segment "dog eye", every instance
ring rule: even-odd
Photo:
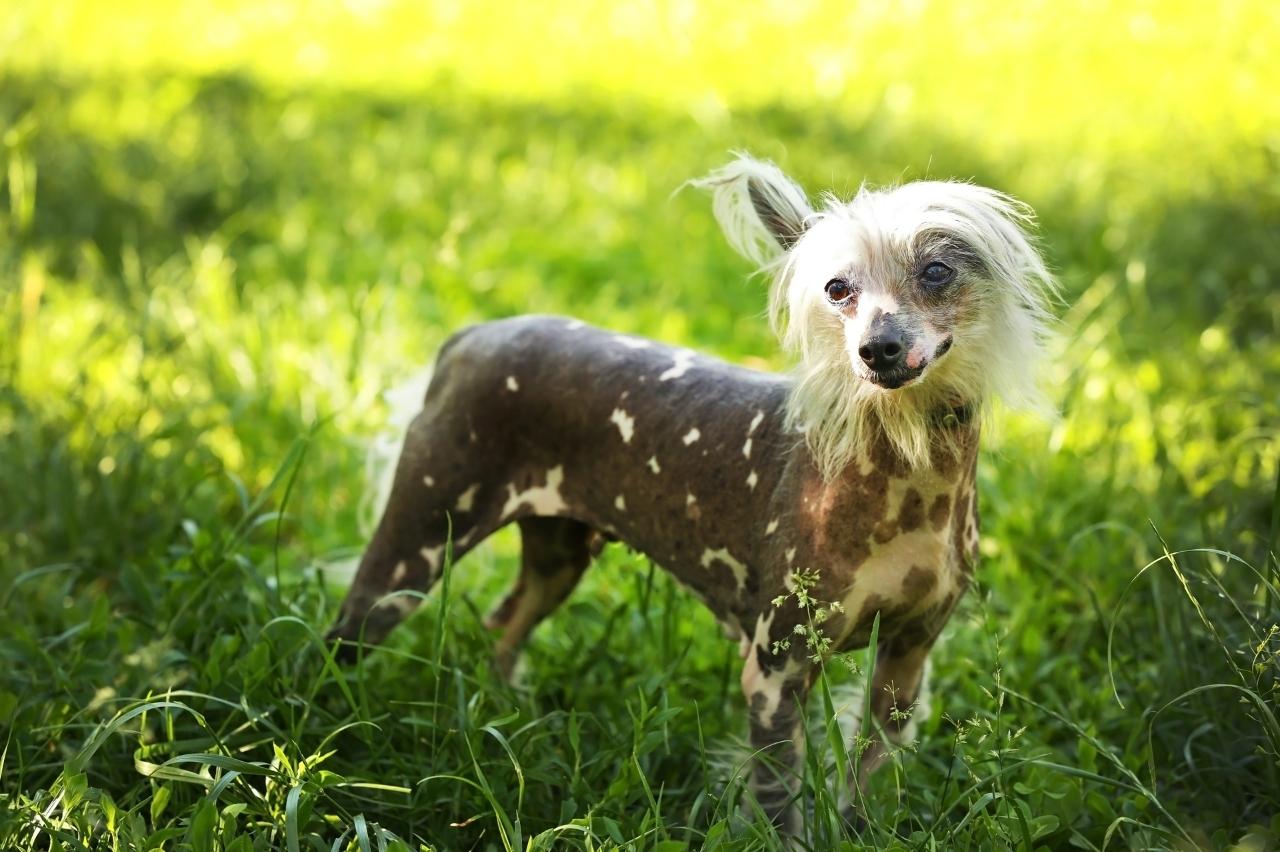
[[[921,273],[922,280],[931,285],[937,286],[948,283],[954,276],[955,272],[951,267],[939,262],[933,262],[924,267]]]
[[[829,301],[833,303],[840,303],[846,301],[854,292],[852,285],[843,279],[836,278],[828,281],[824,288]]]

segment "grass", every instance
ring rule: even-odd
[[[933,708],[919,746],[879,774],[866,827],[854,834],[835,825],[827,767],[847,756],[816,699],[806,791],[813,815],[803,842],[814,848],[1274,848],[1280,841],[1280,440],[1280,152],[1269,40],[1275,13],[1244,5],[1207,20],[1197,6],[1131,16],[1100,6],[1059,27],[1048,13],[905,11],[913,27],[869,6],[825,29],[817,6],[783,25],[768,16],[740,23],[714,5],[694,16],[686,53],[662,53],[661,27],[645,17],[544,60],[528,20],[479,9],[449,19],[447,47],[422,52],[409,37],[423,25],[405,5],[377,6],[357,33],[339,11],[297,23],[191,4],[134,18],[72,3],[23,4],[5,23],[0,81],[0,305],[0,847],[8,849],[774,848],[740,779],[744,727],[735,650],[696,603],[642,558],[615,546],[531,644],[520,689],[497,679],[479,616],[511,577],[518,542],[508,533],[465,561],[387,645],[352,669],[335,668],[318,638],[341,596],[322,569],[359,551],[364,446],[387,417],[381,391],[426,362],[446,334],[464,323],[533,310],[563,312],[767,367],[783,367],[763,320],[763,288],[722,243],[703,197],[675,189],[741,147],[776,159],[809,186],[847,191],[860,182],[957,175],[1010,190],[1041,212],[1044,248],[1064,285],[1061,344],[1048,376],[1064,414],[1055,424],[1007,418],[980,463],[984,534],[981,576],[935,655]],[[886,62],[832,60],[839,75],[779,75],[761,56],[808,57],[806,43],[832,44],[864,25]],[[968,43],[953,75],[928,65],[933,45],[968,21],[991,34],[988,53]],[[861,653],[828,666],[834,708],[867,669]],[[1100,32],[1090,62],[1069,63],[1070,33]],[[237,40],[215,39],[223,20],[258,21]],[[987,81],[1023,70],[1001,99]]]

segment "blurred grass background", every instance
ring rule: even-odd
[[[530,311],[557,312],[694,346],[761,367],[784,367],[763,320],[763,286],[722,243],[703,197],[677,188],[741,148],[776,160],[814,192],[925,177],[969,178],[1016,194],[1040,211],[1045,252],[1064,283],[1062,338],[1049,374],[1064,416],[1049,425],[1009,417],[982,458],[983,578],[936,655],[934,708],[921,749],[878,780],[878,809],[861,835],[841,836],[818,801],[806,843],[955,848],[1275,845],[1280,834],[1276,545],[1280,521],[1280,8],[1273,4],[1109,3],[407,3],[344,3],[10,3],[0,21],[0,376],[0,689],[2,834],[13,849],[181,843],[195,848],[356,847],[386,828],[414,848],[582,847],[769,847],[765,826],[730,816],[741,795],[718,746],[742,732],[735,653],[696,606],[639,558],[612,550],[569,605],[534,637],[525,690],[497,684],[477,616],[514,568],[511,535],[461,565],[454,585],[354,674],[328,668],[314,636],[336,604],[314,567],[358,549],[363,445],[387,418],[382,391],[423,364],[448,332],[467,322]]]

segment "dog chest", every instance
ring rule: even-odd
[[[924,470],[908,470],[886,455],[867,453],[843,477],[829,484],[810,479],[801,496],[801,524],[813,544],[808,560],[822,578],[823,599],[840,602],[844,614],[831,626],[841,647],[865,646],[878,613],[881,638],[910,634],[913,639],[934,637],[967,585],[976,536],[973,470],[976,453],[967,449],[957,463],[937,465]]]

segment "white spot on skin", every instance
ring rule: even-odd
[[[769,523],[766,528],[766,536],[771,535],[776,531],[779,525],[779,519],[774,517]]]
[[[392,573],[390,584],[393,588],[398,586],[407,574],[407,564],[402,561],[397,563]]]
[[[804,667],[804,663],[788,657],[781,669],[767,674],[760,673],[755,677],[749,696],[764,695],[764,701],[759,714],[760,723],[773,728],[774,718],[782,704],[782,688]],[[749,665],[756,655],[752,654],[746,658]],[[797,749],[803,747],[805,741],[796,742]],[[763,649],[768,650],[768,646],[760,645]],[[792,736],[799,734],[798,728]]]
[[[615,500],[615,508],[621,511],[626,511],[626,506],[625,499],[623,495],[618,495]]]
[[[506,380],[506,386],[510,391],[515,392],[519,390],[519,386],[515,376],[508,376]]]
[[[704,569],[709,569],[716,562],[720,562],[728,567],[732,572],[740,592],[745,586],[747,571],[747,567],[731,555],[726,548],[713,549],[705,549],[700,561]]]
[[[753,440],[748,437],[743,447],[743,453],[744,457],[749,459],[751,454]]]
[[[765,699],[760,708],[759,722],[767,727],[773,724],[775,715],[781,704],[784,685],[804,666],[803,662],[791,657],[786,659],[781,670],[768,673],[761,671],[758,659],[759,655],[750,653],[751,648],[759,648],[769,653],[772,646],[770,627],[775,613],[771,611],[757,619],[753,637],[748,644],[748,651],[741,677],[742,689],[754,708],[756,704],[752,699],[757,695],[763,695]]]
[[[395,609],[405,616],[413,612],[420,601],[416,596],[402,594],[380,600],[375,607],[377,609]]]
[[[652,472],[656,475],[660,473],[661,469],[656,456],[651,456],[647,463]]]
[[[473,430],[471,430],[469,435],[469,439],[471,443],[475,443],[478,441],[478,437],[477,433]]]
[[[758,482],[758,476],[755,470],[752,470],[749,475],[746,482],[750,490],[754,490]]]
[[[763,410],[758,410],[757,413],[749,425],[748,436],[750,436],[761,423],[764,419],[765,413]]]
[[[647,348],[651,345],[650,341],[644,339],[619,335],[614,335],[614,340],[631,349],[643,349]]]
[[[775,612],[771,610],[765,614],[758,617],[752,638],[747,638],[744,630],[744,644],[743,655],[746,661],[741,674],[741,684],[744,692],[749,696],[756,690],[763,675],[759,667],[757,656],[749,653],[751,647],[757,645],[767,648],[769,641],[769,626],[774,617]]]
[[[444,551],[444,545],[440,545],[435,547],[423,547],[420,551],[420,555],[427,564],[430,572],[433,575],[438,572],[442,564],[442,558]]]
[[[424,476],[423,481],[425,486],[429,488],[434,486],[435,482],[434,478],[428,475],[429,476]]]
[[[629,444],[634,434],[634,418],[621,408],[615,408],[612,413],[610,419],[617,427],[621,435],[624,442]]]
[[[682,377],[692,367],[696,354],[690,350],[680,350],[675,353],[673,366],[661,373],[659,377],[659,381],[666,381]]]
[[[560,488],[564,480],[564,466],[558,466],[547,471],[546,486],[534,486],[523,492],[517,492],[515,484],[509,484],[510,495],[501,513],[504,519],[510,517],[523,505],[529,505],[534,516],[555,516],[567,512],[568,508],[561,495]]]
[[[786,560],[789,564],[793,562],[795,558],[796,552],[796,548],[792,547],[785,551],[785,556]]]
[[[471,511],[474,505],[474,500],[480,486],[478,483],[470,486],[459,496],[455,506],[455,511],[463,513]]]
[[[695,427],[690,429],[690,431],[683,436],[682,441],[687,446],[699,440],[700,436],[700,430]]]
[[[753,707],[757,706],[751,699],[758,694],[764,697],[758,718],[761,725],[772,726],[783,697],[783,687],[805,664],[790,657],[785,660],[782,669],[766,674],[759,669],[757,654],[748,653],[742,674],[742,687]],[[766,619],[763,615],[757,621],[755,634],[750,646],[769,651],[772,645],[769,628],[773,615],[771,611]]]

